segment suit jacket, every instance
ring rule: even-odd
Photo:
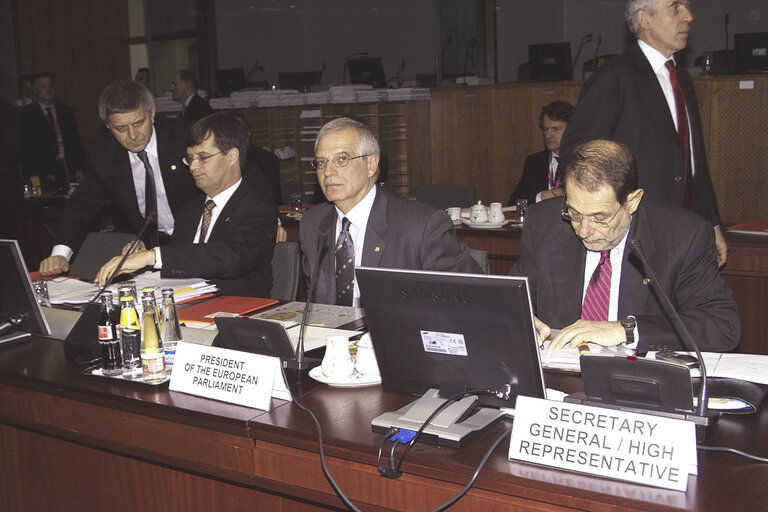
[[[57,158],[58,152],[58,144],[55,129],[50,125],[39,104],[35,102],[24,107],[22,111],[23,126],[22,131],[23,141],[22,146],[24,170],[26,175],[34,175],[38,160],[52,160]],[[72,109],[57,102],[55,103],[56,115],[61,132],[64,146],[66,163],[71,173],[85,169],[85,161],[77,124]],[[71,174],[70,179],[74,179],[74,174]]]
[[[377,187],[376,195],[367,224],[362,256],[362,265],[375,267],[477,273],[482,273],[481,268],[470,255],[466,246],[457,241],[453,225],[445,212],[415,201],[407,201],[381,187]],[[334,248],[336,236],[335,232],[337,215],[333,203],[326,202],[309,209],[304,215],[300,224],[300,238],[303,257],[303,267],[309,291],[313,279],[317,280],[314,302],[335,304]],[[313,271],[319,247],[318,240],[323,235],[327,238],[325,252],[315,276]]]
[[[675,349],[686,349],[666,315],[652,287],[661,287],[669,296],[701,350],[720,351],[733,349],[739,343],[740,323],[737,307],[717,268],[714,252],[714,234],[711,224],[695,214],[680,207],[652,201],[644,197],[637,211],[633,215],[627,240],[637,239],[659,281],[650,286],[643,281],[646,275],[638,258],[630,253],[629,246],[625,248],[622,265],[617,318],[632,315],[637,317],[639,338],[638,352],[645,353],[650,345],[667,345]],[[586,249],[570,225],[561,218],[561,199],[554,198],[532,206],[527,215],[522,237],[520,258],[510,273],[528,277],[535,314],[550,327],[560,329],[580,319],[584,280]]]
[[[527,199],[530,206],[536,202],[536,195],[540,192],[548,189],[549,161],[549,151],[545,150],[528,156],[525,158],[523,173],[515,189],[509,198],[508,205],[515,205],[516,199]]]
[[[192,97],[188,105],[184,109],[182,118],[194,122],[213,113],[214,112],[207,101],[195,93]]]
[[[625,144],[631,149],[637,161],[639,185],[655,199],[677,205],[682,205],[684,194],[684,169],[683,152],[669,107],[653,70],[637,42],[623,54],[610,60],[585,83],[578,102],[565,131],[561,144],[564,163],[575,144],[599,138],[616,140]],[[678,74],[686,98],[688,117],[692,136],[694,171],[694,196],[691,209],[716,225],[721,223],[705,152],[700,115],[691,78],[685,70],[680,68]]]
[[[204,209],[205,197],[201,196],[192,199],[178,210],[171,244],[161,247],[162,268],[161,275],[168,278],[183,278],[196,277],[210,279],[224,295],[269,297],[272,286],[272,275],[271,264],[277,229],[277,210],[269,199],[258,189],[243,180],[223,209],[212,228],[207,243],[194,243],[197,229]]]
[[[87,149],[88,169],[83,181],[69,199],[68,206],[58,224],[55,236],[55,244],[63,244],[77,251],[88,232],[93,229],[94,219],[98,218],[103,207],[110,202],[114,223],[122,231],[138,233],[146,221],[140,212],[132,175],[128,151],[120,145],[111,133],[105,131]],[[162,178],[171,210],[175,213],[187,200],[201,193],[196,187],[190,173],[182,161],[186,149],[185,140],[189,123],[179,120],[156,118],[155,129]]]

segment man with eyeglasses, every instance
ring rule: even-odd
[[[563,158],[567,159],[570,149],[579,143],[598,138],[617,140],[629,146],[637,160],[640,186],[655,199],[690,209],[713,223],[719,266],[725,265],[727,258],[727,246],[720,227],[721,221],[705,151],[702,126],[692,79],[674,55],[686,47],[693,19],[691,2],[687,0],[626,0],[625,12],[626,24],[638,40],[625,53],[609,60],[585,84],[562,140]]]
[[[420,203],[403,199],[381,187],[375,187],[380,155],[379,143],[369,129],[356,120],[343,117],[329,122],[322,127],[315,143],[315,158],[313,162],[320,186],[328,201],[306,211],[300,223],[300,239],[303,256],[303,267],[309,289],[315,283],[315,302],[352,306],[360,306],[360,295],[353,268],[361,265],[376,267],[483,273],[465,246],[457,241],[451,220],[445,213]],[[321,258],[317,264],[319,250]]]
[[[687,349],[679,338],[654,289],[662,288],[672,300],[684,323],[703,351],[726,351],[736,347],[740,334],[739,314],[731,293],[720,276],[714,256],[713,230],[711,224],[696,214],[680,207],[653,201],[639,187],[635,160],[627,146],[612,141],[596,140],[574,147],[565,168],[564,180],[565,196],[542,202],[530,208],[523,231],[520,258],[510,273],[528,277],[540,340],[549,339],[553,329],[561,329],[550,341],[549,348],[575,347],[585,341],[604,346],[622,345],[643,354],[653,346],[666,346],[673,349]],[[638,242],[659,280],[651,284],[640,261],[630,250],[629,240]]]
[[[99,229],[103,210],[109,204],[111,208],[110,213],[117,229],[125,232],[139,233],[149,214],[154,212],[156,220],[145,233],[144,242],[152,248],[162,241],[168,241],[174,229],[174,213],[185,201],[200,194],[181,159],[185,149],[184,142],[190,123],[178,120],[155,118],[154,100],[151,93],[142,85],[132,81],[121,81],[109,85],[102,91],[99,101],[99,115],[110,133],[102,133],[87,149],[88,168],[83,181],[69,199],[68,205],[57,226],[52,255],[41,262],[39,270],[45,276],[69,271],[69,261],[80,246],[88,233]]]
[[[249,142],[248,128],[243,120],[230,113],[221,112],[203,118],[190,128],[186,141],[186,154],[184,161],[197,186],[205,195],[190,200],[177,211],[174,232],[170,243],[151,249],[142,249],[130,255],[123,266],[124,272],[131,272],[146,267],[160,268],[162,277],[169,278],[199,277],[211,280],[223,295],[268,297],[272,286],[271,263],[277,228],[277,211],[270,196],[262,189],[243,176]],[[100,269],[96,279],[100,286],[107,280],[122,258],[116,256]]]

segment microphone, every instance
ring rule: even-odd
[[[572,69],[578,61],[584,45],[586,42],[591,41],[592,37],[592,33],[589,33],[582,38],[579,44],[575,57],[572,62]]]
[[[653,286],[660,300],[665,313],[673,320],[673,324],[683,343],[695,352],[700,364],[699,364],[702,382],[700,387],[696,415],[702,418],[708,418],[708,400],[707,377],[706,369],[702,355],[697,344],[692,337],[689,331],[683,322],[677,310],[662,287]],[[639,258],[644,268],[646,274],[650,277],[652,286],[658,281],[656,275],[644,254],[639,240],[635,239],[630,239],[627,243],[632,253]],[[705,422],[704,425],[709,425],[709,422]]]
[[[324,233],[320,233],[317,238],[317,243],[318,251],[312,268],[311,275],[316,277],[312,281],[307,295],[307,299],[300,324],[295,360],[291,361],[287,361],[286,366],[293,370],[297,370],[297,381],[300,381],[301,371],[310,369],[320,364],[320,360],[313,358],[305,358],[304,343],[304,334],[307,324],[308,314],[310,306],[313,301],[318,279],[317,278],[318,271],[323,257],[327,251],[328,245],[328,236]]]
[[[593,55],[593,72],[596,72],[599,66],[597,60],[598,56],[598,52],[602,41],[602,34],[598,34],[597,36],[597,40]]]
[[[112,283],[114,279],[119,273],[127,258],[132,252],[146,231],[152,224],[156,222],[156,212],[150,212],[146,217],[145,223],[136,238],[131,243],[128,249],[109,278],[93,298],[80,309],[84,311],[88,306],[96,301],[100,296]],[[135,296],[134,300],[138,300]]]

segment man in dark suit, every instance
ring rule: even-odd
[[[130,81],[121,81],[108,86],[102,91],[99,102],[99,114],[109,131],[100,135],[87,149],[88,169],[84,179],[70,198],[68,205],[58,224],[54,239],[55,243],[51,256],[41,262],[40,272],[47,275],[69,271],[68,262],[80,246],[88,232],[92,230],[104,207],[109,203],[116,226],[122,231],[139,233],[149,213],[156,213],[155,220],[145,234],[144,240],[150,246],[155,246],[161,240],[169,239],[173,232],[175,211],[185,202],[199,193],[182,160],[188,123],[177,120],[155,119],[154,101],[150,92],[140,84]]]
[[[667,346],[673,349],[687,349],[666,314],[655,289],[660,288],[671,298],[684,323],[702,350],[721,351],[733,349],[739,343],[740,323],[737,307],[716,266],[712,225],[698,215],[680,207],[650,200],[638,186],[638,173],[635,160],[627,147],[612,141],[594,140],[575,147],[565,165],[564,198],[547,200],[530,208],[523,232],[520,258],[510,273],[528,278],[540,339],[548,339],[552,328],[561,330],[551,341],[550,348],[555,349],[587,341],[606,346],[624,345],[643,354],[653,346]],[[630,241],[637,241],[659,281],[651,283],[639,259],[632,253]]]
[[[718,263],[723,266],[727,257],[727,247],[720,228],[721,222],[706,157],[697,102],[691,79],[685,70],[675,65],[673,55],[686,47],[692,17],[688,2],[662,0],[627,0],[626,17],[630,29],[639,40],[624,54],[610,60],[588,80],[583,89],[562,141],[563,157],[567,159],[570,148],[581,142],[598,138],[616,140],[628,145],[637,159],[640,184],[654,199],[692,209],[711,222],[715,228]],[[682,97],[680,103],[675,100],[676,90]]]
[[[197,77],[193,71],[187,69],[176,71],[171,87],[171,91],[173,95],[173,99],[183,105],[181,117],[193,122],[213,113],[213,110],[205,99],[198,95]]]
[[[192,126],[186,141],[186,162],[198,188],[204,192],[205,196],[190,200],[179,210],[171,243],[148,250],[142,248],[128,257],[123,267],[124,272],[132,272],[147,266],[161,269],[161,277],[178,278],[199,277],[211,280],[223,295],[255,296],[268,297],[272,286],[271,262],[277,227],[277,211],[270,197],[242,177],[249,141],[248,129],[244,122],[234,115],[223,112],[206,117]],[[101,286],[111,276],[122,256],[116,256],[101,268],[96,279]]]
[[[85,169],[83,150],[75,117],[72,109],[56,101],[52,75],[48,73],[39,73],[32,78],[32,89],[37,100],[22,109],[22,162],[25,176],[40,176],[44,182],[45,176],[56,171],[57,162],[65,162],[70,181],[75,179],[75,173]],[[58,183],[66,188],[68,183]]]
[[[328,201],[306,211],[300,223],[300,238],[303,255],[303,266],[308,288],[316,281],[315,301],[323,303],[360,306],[359,290],[354,274],[354,267],[359,265],[381,267],[481,273],[479,265],[473,260],[465,246],[457,241],[452,223],[446,214],[421,203],[405,200],[380,187],[375,187],[380,153],[378,141],[362,123],[348,118],[338,118],[322,126],[316,141],[313,165],[317,170],[318,181]],[[317,270],[318,250],[323,252]]]
[[[574,107],[568,102],[557,100],[542,108],[539,119],[539,124],[543,137],[546,150],[530,155],[525,159],[523,174],[518,184],[509,199],[508,204],[514,206],[517,199],[526,199],[529,204],[561,194],[560,181],[557,176],[557,171],[561,140]]]

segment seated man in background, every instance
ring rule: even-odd
[[[51,256],[41,262],[39,270],[45,276],[69,271],[69,261],[79,248],[89,231],[96,229],[104,207],[110,202],[112,217],[118,231],[140,233],[149,213],[156,212],[156,222],[145,232],[144,240],[149,247],[155,247],[159,241],[169,240],[174,228],[174,212],[187,200],[200,194],[182,161],[185,149],[184,142],[190,123],[182,121],[155,117],[154,98],[145,87],[133,81],[121,81],[109,85],[102,91],[99,101],[99,115],[109,131],[98,136],[87,148],[88,169],[83,181],[69,199],[67,207],[58,224],[54,237],[54,245]]]
[[[186,141],[187,153],[185,159],[196,185],[206,195],[188,201],[178,210],[172,243],[148,250],[142,248],[128,257],[121,272],[132,272],[147,266],[161,269],[161,277],[178,278],[199,277],[211,280],[224,295],[269,297],[272,285],[271,261],[275,242],[277,223],[277,212],[270,197],[242,177],[249,141],[248,128],[241,119],[231,114],[222,112],[203,118],[191,127]],[[96,279],[100,285],[107,281],[118,265],[122,256],[116,256],[100,269]]]
[[[181,117],[190,121],[196,121],[213,113],[213,110],[205,99],[198,94],[197,78],[195,73],[190,70],[184,69],[176,72],[171,86],[171,90],[174,100],[182,104],[182,108]]]
[[[623,345],[644,355],[651,347],[667,346],[673,349],[687,349],[664,310],[656,288],[662,288],[671,299],[686,326],[702,351],[726,351],[737,347],[740,335],[740,318],[732,294],[719,274],[714,254],[714,232],[710,223],[691,211],[672,205],[653,201],[639,188],[635,159],[625,145],[605,140],[594,140],[576,147],[566,163],[564,179],[565,196],[536,204],[529,211],[523,231],[520,259],[509,273],[528,277],[539,337],[543,340],[549,338],[552,328],[562,330],[551,340],[550,349],[590,342],[605,346]],[[638,243],[660,281],[651,283],[640,261],[631,249],[634,240]]]
[[[405,200],[380,187],[375,187],[380,153],[378,142],[370,130],[358,121],[342,117],[325,124],[319,132],[315,145],[315,158],[312,164],[317,170],[318,181],[328,202],[316,206],[305,212],[300,224],[300,238],[303,255],[303,267],[309,289],[316,280],[315,301],[322,303],[360,306],[360,295],[353,268],[360,266],[483,273],[466,247],[457,241],[451,220],[445,213],[418,202]],[[318,263],[318,251],[322,253]]]
[[[508,204],[514,206],[517,199],[527,199],[530,204],[558,195],[562,194],[561,184],[560,180],[556,178],[560,148],[560,142],[574,107],[570,103],[563,101],[555,101],[542,108],[539,119],[539,125],[541,129],[546,150],[530,155],[525,159],[523,173],[518,184],[509,199]]]

